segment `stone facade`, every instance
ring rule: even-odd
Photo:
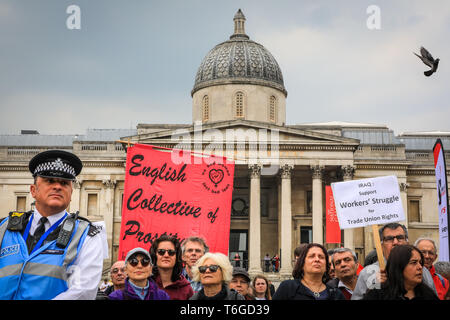
[[[125,174],[126,142],[148,144],[169,148],[182,148],[232,157],[236,162],[231,217],[230,257],[238,252],[252,275],[261,272],[261,262],[267,252],[271,256],[277,254],[281,259],[280,276],[289,277],[292,271],[293,250],[302,242],[325,242],[325,186],[333,182],[389,175],[397,175],[411,243],[421,236],[431,237],[438,242],[437,200],[432,149],[436,138],[442,138],[446,150],[450,149],[450,132],[411,133],[397,136],[386,126],[337,122],[297,125],[286,125],[286,95],[280,71],[278,78],[253,74],[239,75],[229,74],[209,80],[214,81],[209,83],[202,77],[206,62],[200,66],[193,92],[193,124],[140,124],[133,130],[112,130],[90,129],[83,135],[46,136],[37,134],[0,135],[0,217],[5,217],[11,210],[31,210],[33,201],[29,191],[32,178],[28,170],[28,161],[39,152],[50,149],[64,149],[75,153],[82,159],[84,166],[74,185],[70,212],[78,211],[92,221],[104,220],[106,224],[110,258],[104,263],[105,271],[116,258],[118,250]],[[366,254],[373,249],[371,228],[359,228],[343,232],[342,245],[355,249],[361,262]],[[230,41],[250,41],[244,30],[243,14],[238,12],[235,18],[235,32]],[[236,92],[244,92],[243,117],[235,117],[234,100]],[[202,98],[209,95],[209,118],[202,122]],[[270,119],[270,96],[276,96],[277,108],[275,121]],[[325,244],[330,249],[338,244]],[[276,62],[273,58],[270,63],[275,68]]]

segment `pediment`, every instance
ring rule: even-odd
[[[175,144],[179,143],[182,139],[191,139],[193,143],[201,141],[204,143],[213,142],[218,144],[221,140],[224,143],[236,141],[248,141],[252,142],[271,141],[278,139],[280,145],[308,145],[335,146],[337,145],[355,148],[359,145],[359,140],[315,131],[276,125],[260,122],[244,120],[236,120],[194,125],[186,125],[186,127],[177,126],[177,129],[163,129],[159,131],[121,138],[125,141],[129,140],[134,143],[151,144],[157,145],[174,143]]]

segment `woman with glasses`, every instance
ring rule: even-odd
[[[177,238],[167,235],[162,235],[151,244],[150,255],[154,264],[152,279],[155,281],[159,288],[163,290],[170,296],[171,300],[188,300],[194,293],[189,281],[182,275],[183,268],[182,261],[182,252],[180,244]]]
[[[423,269],[424,262],[423,255],[419,249],[409,244],[393,247],[390,253],[386,266],[386,281],[382,283],[380,289],[371,289],[367,291],[363,298],[365,300],[439,300],[437,296],[433,290],[423,282]]]
[[[196,293],[189,300],[245,300],[244,297],[235,291],[228,288],[228,284],[232,278],[232,272],[233,268],[227,256],[220,253],[214,253],[208,252],[200,258],[192,269],[193,275],[193,280],[201,282],[203,286],[203,289]]]
[[[152,265],[150,255],[145,249],[137,247],[129,251],[125,260],[125,269],[127,276],[123,289],[113,291],[108,297],[111,300],[168,300],[170,299],[167,293],[159,289],[155,282],[150,277],[152,270]]]

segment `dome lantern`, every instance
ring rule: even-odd
[[[233,21],[234,19],[234,34],[230,36],[230,39],[236,38],[240,37],[241,38],[249,39],[249,36],[245,34],[245,22],[246,20],[244,15],[241,10],[240,8],[237,13],[235,15]]]

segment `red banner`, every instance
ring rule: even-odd
[[[336,243],[341,244],[341,230],[339,226],[334,199],[332,190],[331,186],[326,186],[325,190],[326,192],[326,243]]]
[[[231,205],[234,173],[234,162],[229,161],[222,157],[206,156],[195,156],[186,151],[166,149],[145,145],[137,144],[127,149],[127,157],[119,248],[118,259],[124,259],[128,251],[137,246],[150,249],[151,243],[160,236],[164,234],[175,236],[181,241],[190,236],[199,236],[205,239],[212,252],[220,252],[227,255],[229,242]]]

